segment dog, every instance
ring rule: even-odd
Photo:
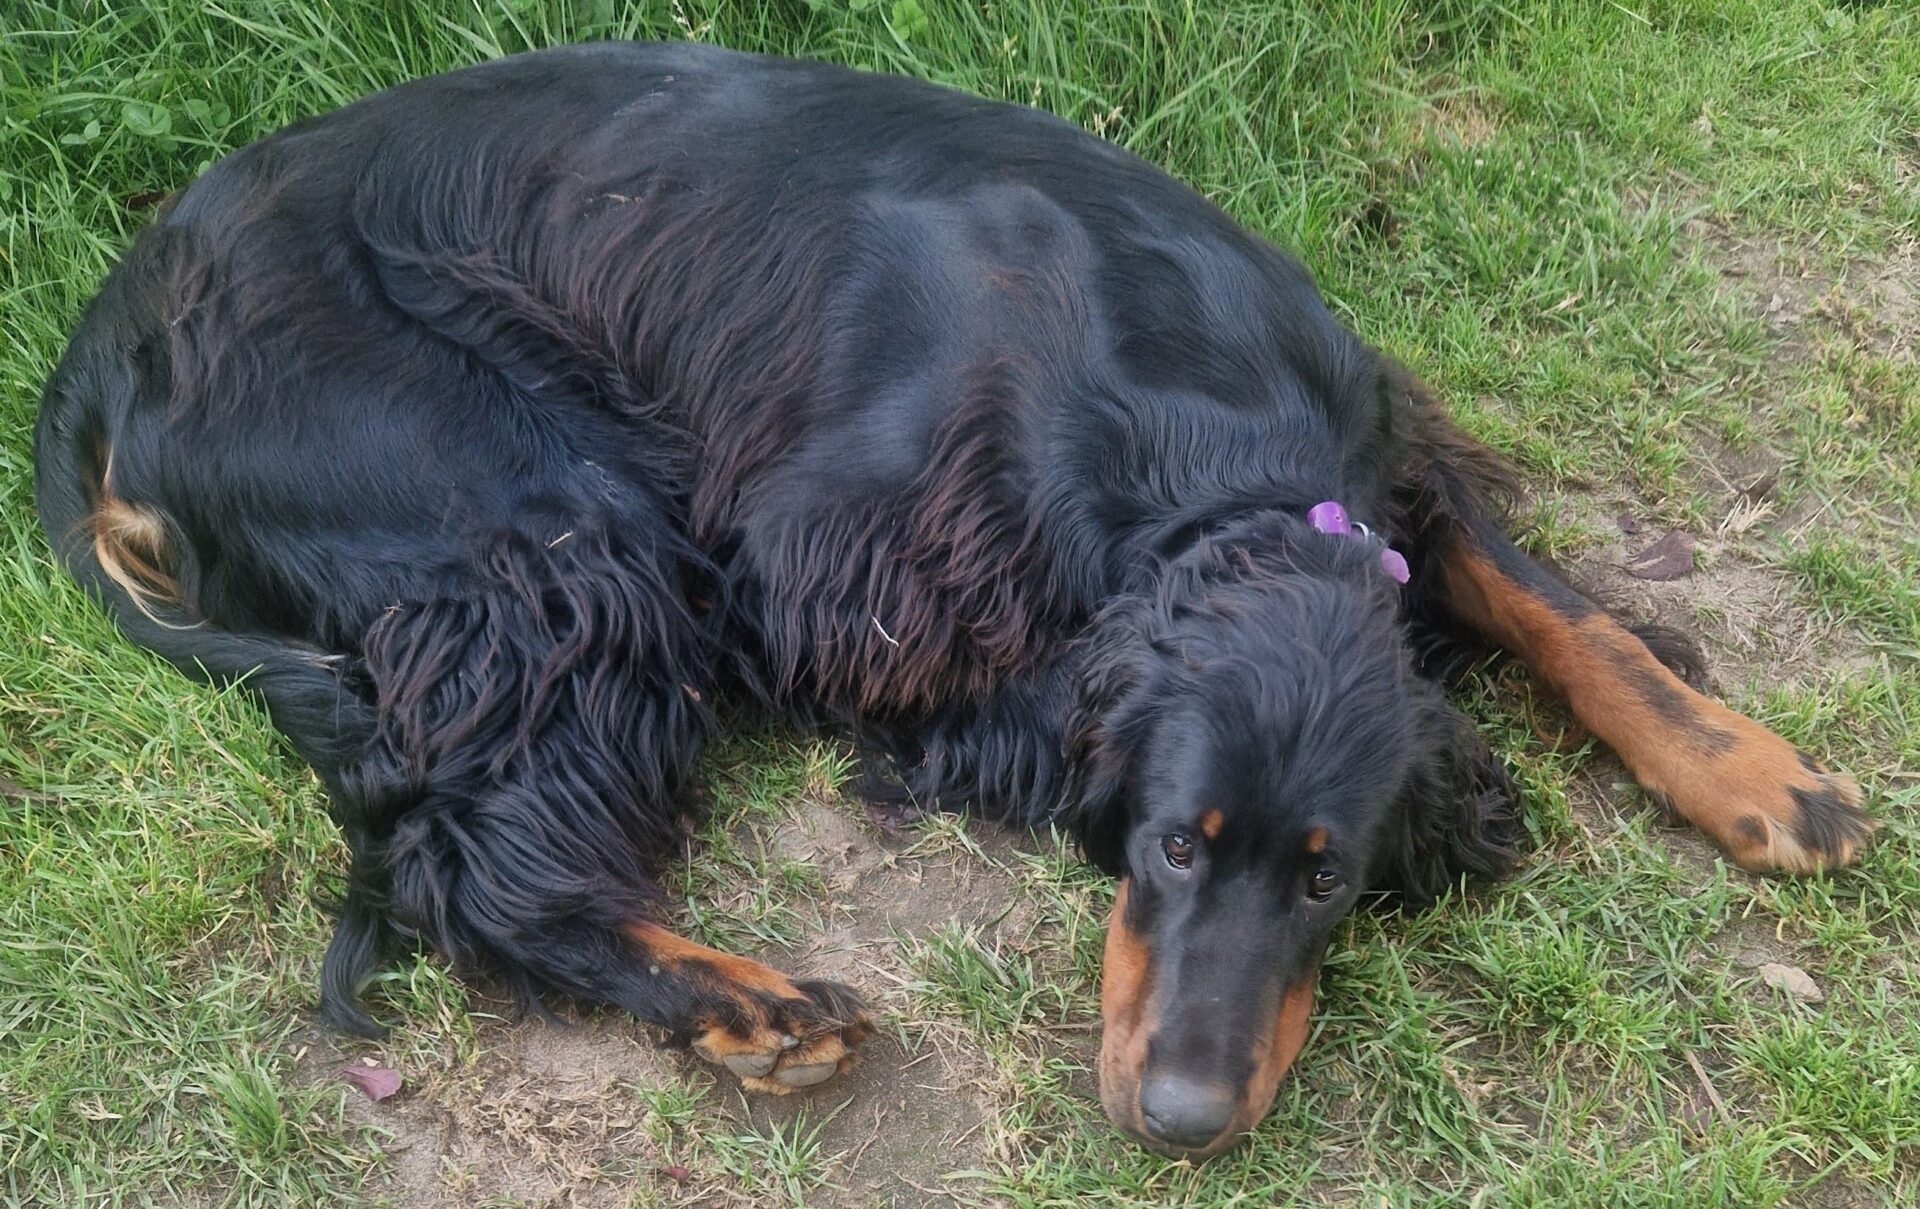
[[[1337,324],[1302,266],[1142,160],[1047,114],[896,77],[690,45],[595,44],[530,53],[399,86],[231,153],[170,202],[104,282],[46,387],[36,435],[37,505],[56,556],[130,638],[198,677],[245,684],[323,783],[352,858],[321,976],[320,1011],[337,1028],[378,1035],[357,992],[396,947],[423,944],[537,1002],[550,992],[625,1009],[761,1091],[808,1088],[844,1070],[871,1025],[856,993],[693,943],[667,929],[655,885],[720,695],[851,736],[876,770],[875,809],[962,809],[1012,826],[1061,828],[1117,883],[1101,976],[1100,1098],[1118,1129],[1163,1154],[1204,1159],[1257,1124],[1307,1036],[1317,973],[1332,931],[1365,894],[1418,903],[1513,865],[1522,835],[1513,783],[1441,685],[1449,655],[1482,647],[1519,658],[1661,799],[1747,869],[1805,873],[1849,864],[1871,832],[1855,783],[1694,688],[1672,635],[1627,628],[1509,538],[1515,479],[1501,459],[1463,434],[1414,374]]]

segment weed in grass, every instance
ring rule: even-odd
[[[821,1132],[832,1116],[831,1112],[823,1119],[811,1122],[804,1114],[785,1124],[776,1124],[735,1134],[715,1133],[706,1139],[707,1146],[722,1168],[738,1180],[743,1190],[761,1203],[805,1207],[810,1193],[827,1185],[834,1164],[843,1156],[824,1154],[820,1139]]]
[[[901,939],[906,962],[920,980],[909,987],[924,1011],[957,1017],[987,1039],[1015,1036],[1064,1014],[1060,993],[1036,976],[1031,955],[1013,951],[1000,940],[985,940],[977,931],[949,925],[923,940]]]

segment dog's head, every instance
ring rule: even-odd
[[[1510,863],[1510,786],[1466,721],[1414,672],[1394,584],[1378,571],[1377,551],[1323,542],[1325,566],[1269,565],[1230,544],[1204,549],[1170,570],[1155,592],[1117,603],[1094,623],[1082,663],[1082,697],[1069,729],[1074,766],[1066,814],[1092,861],[1119,877],[1103,967],[1101,1085],[1105,1110],[1122,1131],[1161,1153],[1201,1159],[1223,1150],[1262,1118],[1306,1037],[1321,958],[1337,925],[1369,889],[1430,898],[1466,872],[1495,873]]]

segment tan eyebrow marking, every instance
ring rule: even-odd
[[[1223,813],[1218,808],[1204,812],[1199,821],[1199,828],[1204,837],[1210,841],[1217,839],[1223,827],[1224,821]]]
[[[1319,854],[1326,849],[1329,838],[1328,828],[1320,826],[1309,831],[1305,839],[1305,851],[1311,854]]]

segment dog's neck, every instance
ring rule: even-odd
[[[1403,582],[1391,560],[1383,558],[1385,540],[1343,511],[1344,531],[1330,531],[1323,511],[1317,518],[1311,506],[1265,507],[1179,524],[1158,543],[1155,557],[1133,590],[1150,591],[1165,587],[1170,578],[1198,583],[1295,575],[1375,581],[1392,588]]]

